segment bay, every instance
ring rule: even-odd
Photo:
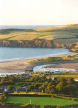
[[[0,61],[6,61],[13,60],[26,59],[38,57],[55,56],[58,55],[66,54],[70,53],[68,49],[62,48],[14,48],[0,47]]]

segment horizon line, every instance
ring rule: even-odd
[[[37,25],[33,24],[35,25],[29,25],[31,24],[27,25],[21,25],[23,24],[19,25],[20,24],[16,25],[0,25],[1,26],[52,26],[65,25],[71,25],[78,24],[78,23],[73,23],[69,24],[59,24],[55,25],[57,24],[53,25],[49,25],[51,24],[47,25],[47,24],[41,25]]]

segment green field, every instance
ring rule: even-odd
[[[56,105],[61,106],[69,105],[78,104],[78,102],[77,101],[67,100],[58,98],[50,97],[22,97],[10,96],[9,98],[8,96],[7,103],[13,103],[26,104],[30,104],[30,102],[31,100],[31,104],[36,104],[41,106],[41,107],[45,105],[54,105],[52,106]]]
[[[29,29],[8,29],[0,30],[0,40],[30,40],[39,39],[43,39],[50,40],[63,38],[62,39],[64,38],[75,38],[75,40],[73,39],[74,41],[72,42],[75,42],[78,37],[78,24],[74,24],[72,25],[68,25],[64,26],[66,25],[62,26],[48,27],[43,28]]]
[[[70,25],[59,26],[51,27],[38,28],[30,29],[4,29],[0,30],[0,36],[1,46],[7,47],[5,46],[12,47],[31,47],[35,48],[36,47],[41,48],[39,47],[43,48],[45,47],[46,48],[52,48],[56,47],[59,48],[57,47],[68,48],[72,48],[76,46],[76,51],[78,51],[78,42],[77,44],[78,40],[78,24],[74,24]]]

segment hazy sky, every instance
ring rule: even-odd
[[[78,0],[0,0],[0,25],[56,25],[71,24],[78,23]]]

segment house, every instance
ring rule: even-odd
[[[33,89],[32,92],[42,92],[42,90],[40,89]]]
[[[20,87],[22,88],[17,88],[17,90],[15,91],[20,92],[27,92],[28,87]]]

